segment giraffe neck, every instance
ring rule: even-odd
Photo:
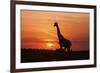
[[[57,34],[60,35],[60,30],[58,25],[57,28]]]

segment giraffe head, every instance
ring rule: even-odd
[[[58,23],[56,22],[55,21],[54,26],[58,26]]]

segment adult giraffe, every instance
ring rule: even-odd
[[[71,45],[72,45],[70,40],[66,39],[61,35],[59,27],[57,22],[55,22],[54,25],[57,29],[57,34],[59,42],[60,48],[61,49],[63,49],[63,46],[65,51],[67,49],[68,52],[70,52]]]

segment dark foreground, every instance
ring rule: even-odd
[[[73,52],[73,51],[69,53],[64,51],[65,50],[60,50],[62,49],[54,51],[46,50],[41,50],[27,49],[21,49],[21,61],[22,63],[31,62],[39,62],[52,61],[62,61],[67,60],[65,61],[70,60],[82,60],[89,59],[89,51],[80,51],[76,52],[78,51]]]

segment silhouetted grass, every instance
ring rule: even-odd
[[[89,51],[77,51],[67,52],[63,50],[59,49],[55,51],[48,50],[44,50],[32,49],[31,48],[27,49],[24,48],[24,50],[22,47],[21,52],[21,62],[25,63],[28,62],[39,62],[52,61],[58,61],[71,60],[80,60],[89,59]]]

